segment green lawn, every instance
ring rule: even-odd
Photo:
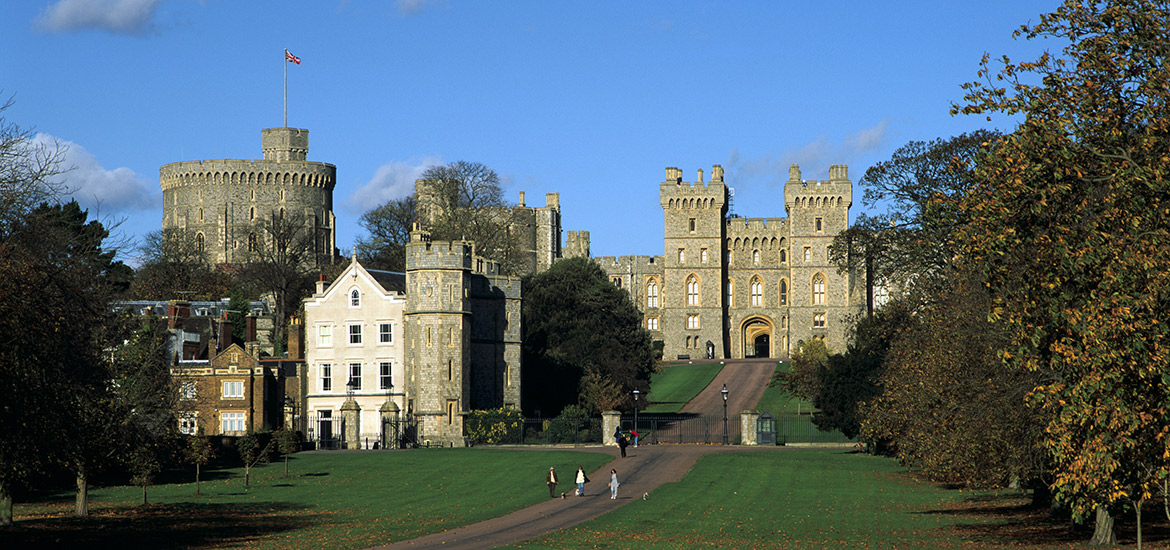
[[[91,518],[72,518],[72,492],[39,504],[16,503],[14,527],[0,530],[0,548],[84,547],[167,548],[363,548],[411,538],[503,515],[549,498],[543,478],[554,465],[563,482],[559,489],[571,488],[570,478],[580,464],[590,471],[613,459],[609,454],[563,450],[522,450],[479,448],[459,448],[388,452],[297,454],[290,461],[290,478],[283,477],[283,462],[252,469],[251,489],[245,490],[241,470],[213,471],[204,478],[201,497],[194,497],[194,483],[149,487],[149,507],[137,507],[142,495],[137,487],[113,487],[91,491]]]
[[[811,404],[806,400],[795,398],[779,387],[767,387],[756,409],[762,412],[766,411],[775,416],[794,414],[807,414],[813,410]],[[780,362],[777,367],[777,372],[787,372],[790,362]]]
[[[795,549],[890,548],[936,549],[941,548],[1000,548],[1004,540],[981,535],[974,543],[957,534],[953,526],[961,524],[979,527],[995,520],[954,513],[969,495],[911,481],[893,460],[835,450],[805,449],[776,452],[712,455],[701,460],[680,482],[665,485],[654,491],[647,500],[635,497],[633,502],[595,520],[511,547],[519,549],[581,549],[772,548]]]
[[[641,412],[667,414],[677,412],[711,382],[724,366],[719,363],[689,364],[685,363],[674,363],[661,366],[651,379],[651,391],[648,397],[650,405]]]

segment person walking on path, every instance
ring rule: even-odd
[[[576,476],[575,480],[577,485],[578,496],[584,497],[584,484],[590,481],[583,470],[583,467],[579,466]]]
[[[626,458],[626,448],[628,444],[628,441],[624,435],[625,434],[618,434],[617,439],[617,443],[620,449],[621,457]]]
[[[611,499],[616,501],[618,491],[619,483],[618,478],[616,473],[616,469],[611,469],[611,479],[609,484],[611,489]]]
[[[634,441],[633,445],[634,447],[638,447],[638,443],[639,435],[634,429],[631,429],[630,433],[633,438]]]
[[[554,468],[550,467],[546,480],[546,483],[548,486],[550,494],[550,498],[555,498],[555,487],[558,482],[556,474]]]

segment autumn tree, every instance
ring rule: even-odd
[[[972,175],[974,160],[980,151],[993,143],[999,134],[985,129],[949,138],[909,142],[896,150],[891,157],[870,167],[857,184],[864,189],[863,204],[870,207],[881,206],[885,211],[874,215],[859,214],[851,227],[835,236],[829,257],[843,272],[865,273],[867,284],[867,314],[874,312],[873,285],[880,283],[898,290],[915,303],[927,300],[941,278],[945,277],[957,250],[951,235],[969,221],[966,213],[959,210],[958,202],[975,183]]]
[[[183,451],[183,457],[185,461],[195,466],[195,496],[201,495],[201,482],[200,475],[202,467],[209,463],[214,456],[214,449],[207,437],[202,434],[202,429],[198,435],[187,436],[185,445]]]
[[[951,112],[987,116],[997,113],[1021,121],[1015,131],[998,141],[976,161],[976,186],[961,202],[961,211],[973,221],[961,232],[961,252],[968,261],[984,266],[987,285],[994,298],[990,316],[1004,331],[1008,342],[1000,356],[1008,365],[1039,376],[1028,402],[1046,412],[1045,442],[1051,457],[1055,496],[1079,518],[1096,512],[1094,543],[1113,543],[1113,517],[1130,503],[1143,502],[1170,472],[1170,372],[1167,365],[1168,327],[1165,316],[1170,300],[1170,138],[1170,14],[1164,2],[1141,0],[1085,1],[1067,0],[1059,9],[1016,31],[1025,39],[1052,38],[1068,45],[1057,55],[1046,52],[1033,61],[1013,62],[1005,56],[997,72],[986,55],[977,81],[966,84],[965,102],[953,106]]]
[[[549,416],[569,405],[579,404],[596,413],[617,405],[631,406],[630,393],[634,388],[647,393],[649,379],[654,367],[653,352],[648,332],[641,325],[641,315],[627,293],[611,284],[599,265],[587,259],[576,258],[557,262],[548,271],[524,279],[523,328],[524,379],[522,385],[525,408]]]

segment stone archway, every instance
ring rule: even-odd
[[[753,316],[743,322],[740,330],[742,337],[741,347],[744,358],[759,357],[770,357],[775,355],[772,350],[774,326],[770,319],[760,316]]]

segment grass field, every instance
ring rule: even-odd
[[[691,364],[683,363],[673,363],[662,366],[651,378],[651,392],[647,398],[651,404],[641,411],[650,414],[658,413],[663,414],[676,413],[710,383],[724,366],[718,363]]]
[[[299,454],[292,457],[289,479],[283,476],[283,462],[252,469],[251,487],[245,491],[241,470],[214,471],[204,477],[201,497],[194,497],[194,483],[153,486],[148,489],[150,506],[138,507],[142,493],[137,487],[111,487],[91,491],[91,518],[72,518],[73,493],[38,504],[16,503],[14,527],[0,531],[0,548],[212,548],[364,548],[410,538],[498,516],[548,499],[544,478],[550,466],[555,466],[565,488],[571,487],[570,477],[580,464],[590,471],[610,460],[612,455],[578,451],[463,448],[383,452]]]
[[[795,398],[779,387],[768,387],[757,406],[757,410],[770,412],[774,416],[790,414],[806,414],[812,411],[812,405],[806,400]],[[777,370],[786,373],[790,363],[782,362],[778,364]]]
[[[195,498],[193,483],[150,487],[151,505],[138,507],[139,489],[130,486],[93,490],[91,518],[72,518],[72,493],[35,504],[17,503],[15,526],[0,530],[0,548],[338,548],[369,548],[491,518],[548,499],[543,477],[552,464],[566,480],[578,464],[590,470],[609,460],[612,455],[566,450],[527,450],[467,448],[385,452],[296,454],[289,479],[278,462],[253,470],[253,486],[245,491],[240,470],[213,471],[203,485],[204,496]],[[821,549],[860,548],[944,549],[1047,549],[1079,547],[1089,535],[1069,530],[1067,522],[1022,507],[1019,495],[999,496],[942,489],[913,477],[891,460],[828,449],[794,449],[782,451],[712,455],[701,460],[680,482],[667,484],[598,519],[515,547],[526,549],[606,548],[611,549],[748,548]],[[1147,548],[1167,548],[1166,522],[1150,516],[1146,534]],[[1132,543],[1132,529],[1121,523],[1123,542]]]
[[[927,549],[1064,548],[1087,539],[1087,535],[1074,533],[1042,512],[1025,512],[1018,496],[1001,497],[947,490],[913,480],[892,460],[836,450],[805,449],[780,452],[721,454],[704,458],[679,482],[662,486],[646,500],[638,499],[604,516],[550,535],[509,547],[526,550],[551,549],[640,549],[715,548],[724,549]],[[1022,519],[1032,524],[1015,523]]]

